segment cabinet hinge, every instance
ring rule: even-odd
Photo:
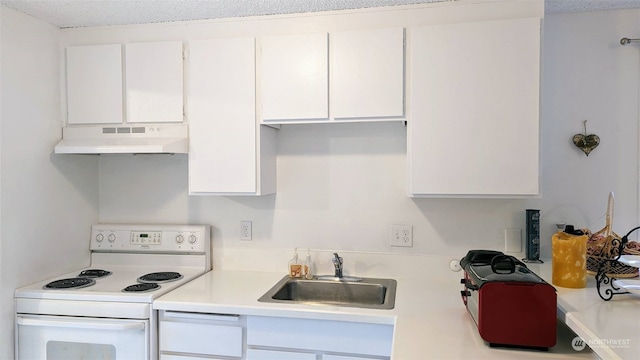
[[[182,56],[183,60],[185,60],[189,58],[189,50],[185,47],[183,45]]]

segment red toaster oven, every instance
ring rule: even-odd
[[[555,288],[527,268],[525,264],[514,257],[496,251],[484,250],[471,250],[459,263],[464,270],[464,277],[461,281],[465,288],[461,291],[463,301],[474,321],[482,338],[492,346],[510,346],[546,349],[556,344],[557,318],[557,301]]]

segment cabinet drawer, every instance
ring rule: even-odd
[[[160,322],[159,341],[160,352],[170,352],[187,353],[203,355],[212,355],[242,357],[243,351],[243,328],[241,324],[234,325],[228,324],[213,323],[197,319],[193,320],[185,318],[169,319],[165,318]]]
[[[314,351],[327,351],[377,356],[390,356],[393,336],[393,326],[389,325],[320,320],[299,319],[268,317],[247,317],[247,344],[251,346],[263,346],[309,350]]]
[[[373,360],[370,358],[366,357],[352,356],[332,355],[323,355],[321,360]]]
[[[305,353],[285,351],[280,351],[257,349],[247,349],[247,360],[316,360],[316,354],[312,353]]]
[[[176,355],[160,354],[160,360],[201,360],[205,359],[210,360],[224,360],[229,359],[226,357],[208,357],[204,358],[199,355],[189,356],[180,355]]]

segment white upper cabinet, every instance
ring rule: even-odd
[[[412,196],[430,195],[495,196],[501,197],[535,195],[539,193],[539,89],[540,81],[540,18],[515,19],[427,26],[411,28],[408,34],[410,41],[410,99],[408,119],[409,191]]]
[[[127,122],[138,123],[183,122],[183,45],[181,41],[166,41],[162,42],[134,43],[126,44],[125,52],[126,64],[126,106]]]
[[[340,32],[330,34],[331,114],[333,118],[387,118],[404,116],[404,28],[385,28],[381,29]]]
[[[167,42],[134,43],[125,45],[125,61],[123,67],[122,44],[105,45],[71,46],[66,48],[66,68],[67,124],[106,124],[183,122],[183,60],[182,41],[169,41]]]
[[[360,119],[383,120],[404,118],[404,28],[383,28],[340,32],[275,36],[266,36],[261,39],[260,68],[261,120],[265,123],[275,123],[345,121]]]
[[[275,129],[257,125],[255,98],[255,38],[229,38],[227,39],[195,40],[189,42],[189,70],[188,107],[190,147],[189,152],[189,194],[252,195],[261,195],[275,192]]]
[[[122,123],[123,119],[122,53],[122,46],[118,43],[108,45],[80,46],[67,47],[66,52],[67,124],[105,124]]]
[[[260,69],[261,77],[261,118],[266,121],[275,120],[328,119],[328,35],[324,33],[275,36],[266,36],[261,39]]]

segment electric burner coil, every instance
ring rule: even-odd
[[[151,273],[138,277],[137,281],[141,283],[162,283],[166,282],[175,281],[183,278],[183,275],[177,272],[153,272],[155,273]]]
[[[87,278],[99,278],[111,275],[113,273],[110,271],[99,269],[88,269],[81,271],[78,275],[78,277]]]
[[[146,292],[153,291],[160,288],[160,287],[161,286],[156,283],[137,283],[139,284],[134,284],[126,287],[121,291],[123,292]]]
[[[67,278],[53,281],[43,286],[43,289],[73,289],[82,288],[94,285],[96,282],[93,278],[80,277],[74,278]]]

